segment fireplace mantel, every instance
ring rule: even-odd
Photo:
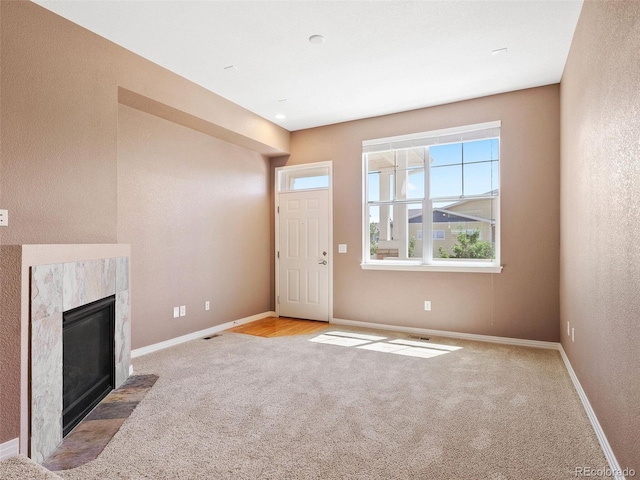
[[[62,393],[62,373],[61,344],[62,312],[110,295],[116,294],[116,385],[120,385],[129,375],[130,357],[130,246],[122,244],[62,244],[58,245],[30,245],[2,246],[2,253],[5,258],[3,265],[7,265],[11,271],[3,270],[3,282],[9,275],[20,288],[15,290],[16,299],[7,303],[15,306],[10,314],[20,318],[20,453],[29,456],[37,461],[42,461],[61,440],[61,416],[59,433],[57,425],[57,392]]]

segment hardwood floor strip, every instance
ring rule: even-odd
[[[268,338],[274,337],[298,335],[312,334],[326,329],[330,327],[329,323],[316,321],[297,319],[282,317],[269,317],[264,319],[259,320],[227,330],[234,333],[240,333]]]

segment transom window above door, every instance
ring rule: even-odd
[[[497,273],[501,271],[500,260],[499,197],[500,121],[402,136],[363,141],[364,206],[363,215],[363,269],[465,271]]]
[[[329,188],[330,184],[330,174],[328,166],[315,166],[309,167],[302,166],[293,169],[281,171],[278,180],[278,192],[305,190],[320,188]]]

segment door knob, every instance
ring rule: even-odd
[[[323,260],[318,263],[322,265],[327,265],[328,262],[325,260]]]

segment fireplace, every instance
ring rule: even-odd
[[[63,436],[66,436],[115,386],[114,353],[115,295],[108,297],[63,313]]]
[[[129,283],[129,247],[117,245],[84,245],[38,245],[21,247],[22,263],[27,266],[28,275],[23,275],[22,301],[29,305],[28,315],[23,316],[23,333],[28,340],[24,351],[26,369],[22,370],[25,415],[21,417],[20,451],[40,464],[51,454],[77,421],[100,401],[100,396],[121,385],[130,375],[130,306]],[[96,301],[104,307],[103,301],[111,303],[108,321],[101,321],[89,322],[79,321],[77,326],[73,326],[72,315],[83,307],[92,309]],[[101,358],[93,380],[87,379],[77,370],[78,366],[93,365]],[[86,341],[87,337],[95,334],[109,338],[99,342],[107,346],[106,350]],[[81,361],[78,365],[65,361],[63,357],[74,359],[90,350],[92,356]],[[81,338],[81,351],[73,353],[74,341],[66,341],[74,335]],[[99,393],[84,405],[76,397],[84,397],[87,391]],[[83,393],[72,392],[82,384]],[[70,380],[64,381],[65,371]]]

